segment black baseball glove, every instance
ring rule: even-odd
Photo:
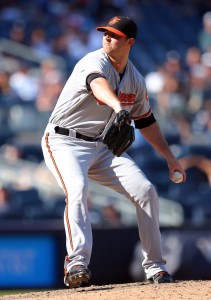
[[[135,139],[134,127],[130,125],[131,121],[130,116],[128,112],[124,110],[121,110],[121,111],[117,113],[113,122],[103,138],[103,143],[107,145],[109,150],[113,152],[114,155],[119,156],[124,152],[131,146]]]

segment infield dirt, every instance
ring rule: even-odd
[[[5,296],[0,297],[1,300],[33,300],[37,299],[48,300],[114,300],[132,300],[136,299],[147,300],[164,300],[162,299],[179,300],[183,299],[186,300],[211,300],[211,281],[209,280],[207,281],[179,281],[175,283],[167,284],[163,284],[157,285],[143,282],[135,283],[122,284],[97,286],[94,285],[87,287],[72,289],[53,290],[49,291],[28,293]]]

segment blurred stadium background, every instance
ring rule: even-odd
[[[187,182],[178,186],[169,182],[167,165],[139,135],[129,153],[139,165],[154,184],[159,194],[160,202],[160,222],[163,235],[165,255],[169,258],[171,272],[179,279],[209,279],[211,275],[210,266],[211,260],[209,252],[211,241],[209,236],[211,209],[211,43],[211,1],[193,0],[92,0],[38,0],[34,1],[14,0],[0,0],[0,7],[0,202],[0,288],[62,287],[63,260],[65,253],[65,246],[63,224],[64,196],[44,164],[40,144],[43,131],[60,92],[75,64],[86,53],[101,47],[102,34],[95,30],[97,25],[102,24],[115,15],[130,15],[140,27],[136,43],[132,50],[131,57],[138,70],[145,76],[151,104],[162,130],[177,158],[188,158],[184,162],[187,168]],[[134,207],[115,193],[90,181],[90,195],[89,199],[90,217],[93,226],[94,244],[91,266],[93,273],[93,283],[120,282],[143,279],[140,263],[135,260],[140,256]],[[105,270],[103,274],[99,271],[99,266]]]

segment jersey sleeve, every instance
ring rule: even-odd
[[[86,79],[86,85],[88,90],[90,91],[91,90],[90,85],[91,81],[96,78],[103,77],[104,78],[106,77],[99,73],[92,73],[88,75]]]
[[[90,90],[87,85],[87,78],[92,74],[99,74],[100,77],[102,77],[106,78],[107,76],[107,67],[102,58],[101,59],[99,55],[92,56],[94,55],[87,55],[84,59],[80,61],[77,67],[76,79],[76,83],[79,88],[83,90],[88,90],[86,91],[90,92]]]

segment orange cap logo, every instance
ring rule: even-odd
[[[115,17],[111,19],[109,23],[109,25],[113,25],[121,20],[120,18],[116,17]]]

